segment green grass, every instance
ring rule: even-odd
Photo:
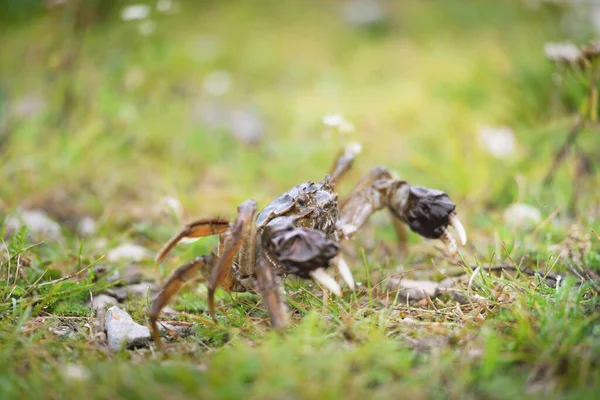
[[[600,242],[589,230],[600,232],[599,173],[591,174],[581,183],[577,218],[567,217],[573,164],[564,165],[550,189],[540,185],[551,156],[564,139],[584,93],[571,77],[557,84],[555,67],[544,58],[543,43],[569,38],[560,23],[564,10],[554,4],[532,9],[516,1],[421,1],[385,2],[388,20],[377,27],[351,27],[340,16],[341,1],[178,2],[179,13],[153,15],[157,30],[149,36],[139,35],[136,22],[123,22],[118,17],[120,2],[69,2],[74,8],[16,10],[15,1],[3,0],[13,11],[11,22],[0,27],[0,218],[19,209],[41,208],[62,225],[64,239],[52,240],[23,232],[5,236],[8,257],[0,256],[0,398],[257,398],[593,398],[600,388],[600,328],[597,287],[569,278],[556,290],[542,279],[509,274],[475,274],[472,285],[459,285],[462,294],[480,296],[480,301],[459,305],[447,295],[426,304],[411,304],[384,290],[388,277],[403,270],[410,278],[440,280],[461,268],[412,233],[407,253],[397,251],[393,231],[384,216],[379,216],[344,250],[362,289],[343,297],[323,299],[309,282],[285,281],[292,325],[283,335],[272,332],[259,295],[218,293],[218,327],[208,321],[205,283],[189,285],[170,306],[186,313],[178,318],[195,323],[193,336],[170,341],[164,350],[150,348],[111,353],[103,342],[86,300],[111,286],[93,267],[124,268],[103,258],[108,250],[123,242],[135,242],[155,251],[187,220],[210,215],[234,216],[237,203],[252,197],[262,206],[296,183],[323,178],[338,150],[349,141],[361,141],[365,150],[339,190],[343,193],[374,165],[386,165],[411,183],[445,189],[456,203],[469,235],[469,245],[460,252],[467,265],[514,265],[568,275],[578,263],[559,251],[590,243],[583,257],[585,269],[600,271]],[[258,111],[265,123],[264,138],[250,147],[198,119],[198,107],[206,103],[226,107],[247,107]],[[500,161],[486,152],[477,139],[481,126],[511,126],[517,138],[517,154]],[[173,258],[157,269],[149,260],[139,264],[145,279],[162,280],[181,261],[210,251],[216,240],[207,239],[179,248]],[[516,230],[504,224],[501,212],[515,200],[539,207],[543,222],[529,230]],[[339,111],[357,128],[349,136],[326,135],[321,117]],[[220,97],[202,91],[206,76],[216,70],[230,73],[232,88]],[[37,114],[18,116],[14,105],[26,98],[44,98],[45,107]],[[134,298],[121,305],[138,321],[146,324],[147,298]],[[91,237],[78,237],[75,227],[83,216],[93,216],[99,228]],[[600,146],[597,131],[584,131],[580,147],[593,154]],[[178,198],[185,210],[181,217],[164,208],[164,195]],[[61,336],[53,332],[60,326],[72,327],[73,335]],[[565,243],[573,224],[582,232]]]

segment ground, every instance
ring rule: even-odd
[[[6,246],[0,259],[0,398],[230,398],[532,398],[593,398],[600,388],[600,331],[596,277],[600,267],[600,233],[599,173],[582,168],[583,152],[561,166],[550,186],[541,185],[554,153],[561,146],[586,94],[585,84],[544,57],[544,43],[568,39],[583,44],[594,35],[570,7],[532,1],[419,1],[383,2],[383,16],[373,12],[371,1],[191,2],[148,2],[152,15],[142,20],[122,20],[123,2],[22,2],[2,0],[0,66],[0,212]],[[151,285],[162,282],[177,265],[214,247],[214,238],[183,245],[158,268],[152,258],[168,238],[194,217],[217,215],[233,218],[238,203],[253,197],[261,206],[299,182],[322,179],[338,151],[349,142],[360,142],[364,149],[339,191],[343,193],[372,167],[383,164],[411,183],[442,189],[452,197],[470,238],[467,246],[460,249],[460,261],[444,254],[435,244],[410,233],[406,249],[400,251],[386,215],[382,212],[343,250],[361,288],[340,298],[325,296],[313,283],[291,279],[285,282],[292,327],[280,334],[272,331],[258,295],[218,293],[218,326],[208,318],[205,283],[188,285],[171,305],[175,312],[164,317],[191,323],[191,336],[167,339],[162,351],[154,344],[133,350],[109,351],[97,314],[89,305],[90,297],[121,292],[128,272]],[[455,279],[454,292],[412,302],[387,289],[390,276],[439,282]],[[144,325],[152,291],[140,292],[118,305]],[[59,224],[43,221],[44,231],[17,229],[20,214],[33,209]],[[579,148],[593,156],[600,147],[598,132],[588,128],[581,133]],[[136,262],[109,255],[122,244],[142,246]],[[485,134],[511,137],[504,154],[486,146]],[[337,112],[354,127],[326,127]],[[510,217],[515,204],[530,204],[529,214]],[[358,13],[347,4],[364,4]],[[488,266],[509,267],[490,272]]]

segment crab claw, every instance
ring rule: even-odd
[[[350,290],[354,290],[355,284],[352,273],[347,263],[344,258],[340,256],[332,260],[332,264],[336,267],[342,278],[346,283],[350,289]]]
[[[461,245],[465,246],[467,242],[467,238],[465,230],[462,224],[456,214],[457,213],[452,213],[449,218],[449,222],[451,226],[453,226],[459,237]]]
[[[334,278],[327,273],[324,268],[317,268],[319,269],[311,270],[309,274],[313,280],[314,280],[330,291],[338,296],[342,296],[341,288]]]

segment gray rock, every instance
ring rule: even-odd
[[[97,310],[104,310],[110,306],[114,306],[114,305],[118,304],[118,302],[116,298],[104,294],[100,294],[98,295],[93,297],[93,301],[89,305],[92,309]]]
[[[141,270],[136,263],[127,265],[124,269],[113,268],[104,264],[96,265],[93,269],[96,281],[103,278],[110,284],[116,283],[118,285],[130,285],[140,283],[142,279],[143,275]]]
[[[140,269],[135,264],[131,264],[120,270],[116,270],[107,277],[107,282],[112,283],[116,283],[122,285],[131,285],[140,283],[142,279],[142,273]]]
[[[120,302],[124,301],[128,298],[129,294],[129,293],[126,287],[113,287],[106,290],[105,293],[115,298]]]
[[[94,234],[95,233],[97,228],[96,223],[93,218],[89,217],[84,217],[78,222],[77,229],[78,234],[83,237],[88,237]]]
[[[134,261],[138,262],[151,257],[150,251],[144,247],[139,245],[128,243],[114,248],[107,253],[107,260],[110,262],[115,262],[123,260],[127,260]]]
[[[122,348],[132,348],[147,345],[150,339],[150,332],[148,328],[133,321],[130,315],[116,306],[112,306],[106,313],[106,331],[109,348],[114,351],[118,351]]]
[[[405,279],[391,279],[388,284],[388,290],[393,291],[398,291],[398,301],[407,300],[405,299],[416,301],[424,299],[428,296],[431,298],[435,298],[438,285],[436,282]]]
[[[157,284],[146,282],[141,283],[127,286],[117,287],[113,287],[106,290],[106,294],[116,298],[120,302],[124,301],[129,297],[146,297],[147,294],[151,298],[155,296],[158,292]]]
[[[147,282],[142,282],[142,283],[126,286],[129,295],[135,297],[146,297],[147,295],[151,298],[158,293],[158,289],[155,283]]]
[[[13,233],[20,229],[23,225],[27,228],[28,232],[37,238],[42,239],[58,240],[62,238],[62,233],[60,225],[47,216],[45,212],[41,210],[25,210],[15,215],[7,217],[6,222],[7,230],[9,233]]]

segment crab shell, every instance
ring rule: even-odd
[[[256,220],[258,231],[264,230],[265,226],[278,217],[288,217],[293,219],[296,227],[310,228],[319,230],[326,234],[328,238],[335,238],[336,222],[339,218],[338,199],[338,195],[334,190],[331,179],[328,174],[320,183],[306,182],[295,186],[275,199],[262,210],[259,214]]]

